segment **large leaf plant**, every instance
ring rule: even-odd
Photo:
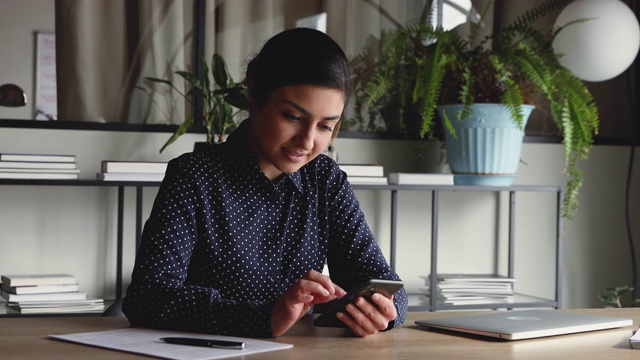
[[[192,104],[195,98],[202,98],[203,112],[201,116],[207,135],[207,143],[215,143],[224,141],[225,135],[228,129],[236,125],[234,119],[240,111],[249,110],[249,102],[247,96],[247,90],[244,82],[235,82],[229,72],[224,58],[219,54],[215,53],[212,57],[210,69],[205,59],[202,60],[203,78],[199,78],[193,73],[186,71],[176,71],[175,73],[190,84],[190,89],[185,93],[181,90],[170,80],[148,77],[143,79],[153,82],[167,84],[188,102]],[[191,116],[183,121],[174,133],[161,148],[160,152],[195,125],[197,116]]]
[[[436,106],[447,104],[465,104],[460,114],[461,119],[468,118],[473,103],[501,103],[508,107],[519,127],[523,122],[521,104],[535,104],[545,100],[554,121],[561,132],[565,153],[565,171],[569,178],[566,187],[562,215],[571,220],[577,211],[579,190],[582,185],[582,174],[578,167],[579,160],[587,159],[599,122],[598,109],[590,92],[583,82],[560,64],[552,47],[553,38],[568,24],[561,28],[535,28],[534,22],[559,10],[573,0],[550,0],[529,10],[509,24],[483,38],[478,38],[479,27],[492,3],[488,4],[477,22],[471,26],[470,36],[464,38],[456,32],[432,26],[428,15],[416,23],[399,26],[394,30],[383,33],[379,39],[380,51],[371,62],[371,43],[352,60],[357,76],[355,80],[356,113],[368,105],[370,114],[385,114],[391,106],[400,131],[414,139],[433,139],[436,123]],[[449,119],[442,119],[448,131],[454,132]],[[409,112],[417,114],[412,122]]]

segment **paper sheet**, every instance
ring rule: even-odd
[[[63,335],[50,335],[49,338],[116,350],[165,359],[189,360],[220,359],[241,356],[263,352],[292,348],[293,345],[253,339],[169,331],[140,328],[123,329],[95,332],[79,333]],[[162,342],[161,337],[181,336],[197,338],[236,341],[245,342],[244,350],[217,349],[193,346],[169,344]]]

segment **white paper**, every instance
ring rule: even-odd
[[[211,335],[148,329],[142,328],[128,328],[116,330],[58,335],[49,335],[52,339],[68,341],[81,344],[106,348],[165,359],[191,360],[218,359],[241,356],[263,352],[293,348],[293,344],[287,344],[255,339]],[[180,336],[198,338],[245,342],[244,350],[221,349],[182,345],[164,343],[159,339],[163,337]]]

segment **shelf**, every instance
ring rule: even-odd
[[[123,278],[122,269],[123,265],[124,209],[125,187],[136,187],[136,212],[135,221],[136,250],[139,246],[143,223],[142,214],[143,192],[143,187],[156,187],[160,186],[161,182],[138,181],[106,181],[94,179],[62,180],[44,179],[0,179],[0,185],[9,186],[63,186],[108,187],[117,188],[118,192],[117,209],[117,234],[116,245],[117,249],[116,268],[116,299],[122,298],[122,288]]]
[[[425,298],[421,299],[421,294],[410,295],[409,307],[410,311],[426,310],[430,311],[497,308],[504,309],[531,307],[548,307],[559,308],[561,303],[561,293],[560,284],[562,265],[562,219],[560,215],[560,209],[564,195],[563,188],[559,186],[533,185],[518,185],[501,187],[483,186],[437,185],[387,185],[361,184],[352,186],[354,190],[378,191],[387,192],[391,195],[390,244],[390,252],[389,263],[392,268],[396,269],[396,255],[398,219],[398,193],[402,191],[427,191],[432,193],[431,206],[431,217],[432,229],[426,240],[431,242],[430,269],[426,273],[437,274],[438,222],[439,196],[441,192],[509,192],[509,237],[508,276],[513,276],[514,271],[515,217],[515,194],[519,192],[548,192],[557,194],[556,209],[557,218],[556,249],[555,299],[545,299],[532,296],[518,294],[513,303],[501,304],[448,305],[440,304],[433,306],[427,303]],[[123,242],[124,198],[125,187],[136,187],[136,249],[139,245],[142,223],[142,200],[144,187],[158,187],[162,182],[122,181],[106,181],[90,179],[68,180],[24,179],[0,179],[0,185],[25,186],[73,186],[114,187],[118,189],[117,220],[118,227],[117,236],[116,299],[120,299],[122,295],[122,264]],[[17,314],[7,314],[5,306],[0,303],[0,316],[26,316]],[[95,312],[90,314],[67,314],[71,316],[96,316]]]
[[[548,307],[559,308],[561,303],[562,243],[563,220],[561,216],[561,209],[565,190],[559,186],[535,185],[493,186],[430,185],[386,185],[362,184],[352,186],[354,190],[388,191],[391,196],[390,243],[390,250],[389,263],[392,269],[396,269],[398,216],[398,193],[402,191],[416,191],[431,192],[431,233],[424,239],[430,242],[430,260],[429,271],[424,272],[434,275],[431,285],[431,296],[435,298],[436,280],[438,266],[439,216],[440,193],[445,192],[492,192],[496,193],[507,192],[509,196],[508,215],[508,263],[507,276],[514,277],[515,267],[515,236],[516,194],[522,192],[544,192],[556,194],[555,210],[556,214],[556,227],[555,298],[552,300],[522,295],[518,295],[513,303],[461,305],[439,304],[434,301],[429,305],[427,298],[411,301],[409,309],[413,311],[424,310],[430,311],[464,309],[475,309],[502,308],[506,309],[526,307]]]
[[[86,179],[70,180],[39,179],[38,179],[0,179],[0,185],[15,185],[20,186],[24,185],[47,186],[83,186],[106,187],[148,187],[159,186],[162,182],[151,182],[147,181],[143,182],[139,181],[110,181]]]
[[[413,191],[468,191],[473,192],[475,191],[484,192],[559,192],[563,189],[559,186],[543,185],[523,185],[501,186],[480,186],[458,185],[409,185],[391,184],[387,185],[365,184],[353,184],[352,187],[355,190],[380,190]]]

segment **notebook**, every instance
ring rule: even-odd
[[[514,340],[534,338],[606,329],[628,326],[634,324],[632,319],[616,317],[566,312],[555,310],[516,310],[514,311],[498,311],[487,314],[477,315],[468,315],[457,317],[422,320],[415,321],[416,325],[493,337],[509,340]]]

